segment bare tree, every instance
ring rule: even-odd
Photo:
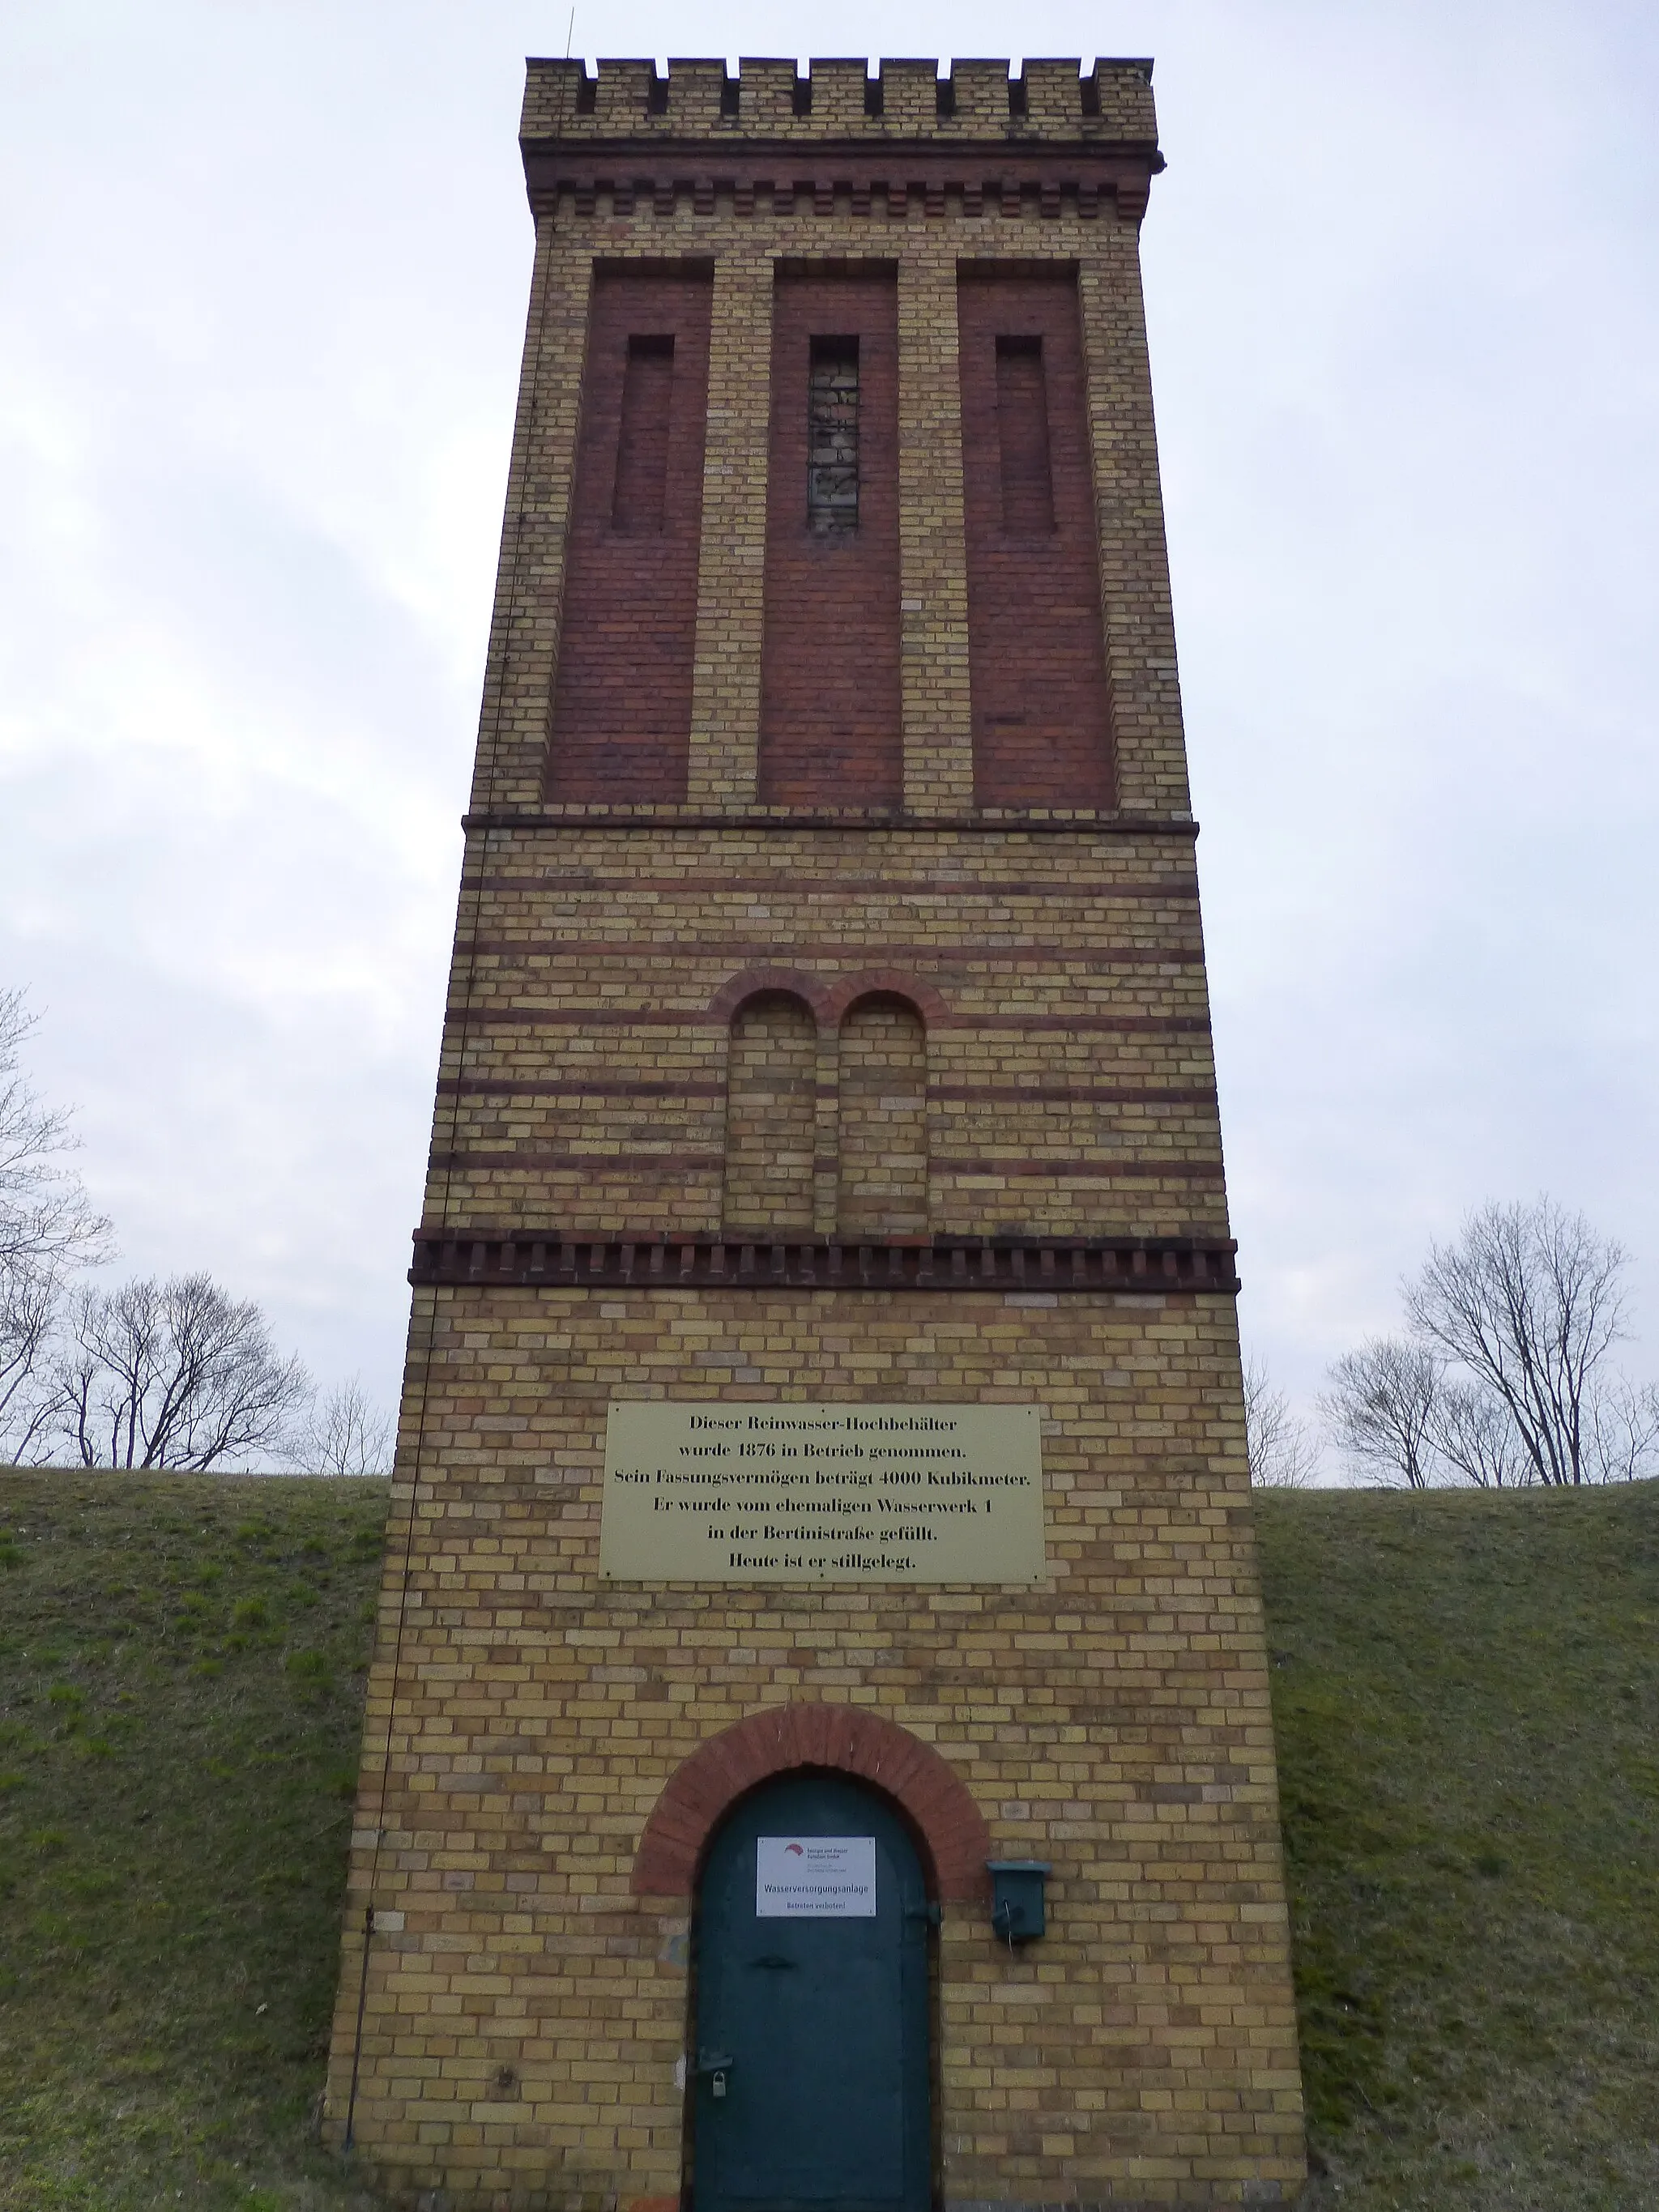
[[[396,1430],[393,1419],[366,1397],[359,1376],[354,1375],[316,1403],[294,1447],[295,1463],[309,1472],[343,1476],[376,1474],[391,1471]]]
[[[1534,1481],[1534,1471],[1507,1406],[1485,1388],[1442,1380],[1434,1401],[1431,1425],[1433,1447],[1452,1470],[1479,1487],[1518,1486]]]
[[[1265,1366],[1254,1355],[1245,1360],[1243,1370],[1248,1454],[1251,1482],[1257,1486],[1297,1488],[1310,1486],[1317,1478],[1318,1449],[1302,1422],[1291,1410],[1285,1394],[1273,1386]]]
[[[1659,1389],[1653,1385],[1638,1387],[1620,1377],[1595,1393],[1589,1413],[1595,1470],[1601,1481],[1638,1480],[1653,1473],[1659,1460]]]
[[[74,1300],[69,1322],[72,1345],[57,1368],[58,1426],[86,1465],[129,1468],[204,1470],[219,1464],[283,1454],[292,1419],[312,1395],[308,1378],[297,1358],[281,1359],[274,1349],[266,1322],[255,1304],[234,1302],[204,1274],[131,1282],[110,1293],[88,1288]]]
[[[0,1280],[14,1281],[21,1271],[48,1276],[66,1265],[98,1262],[110,1255],[110,1224],[93,1208],[77,1176],[63,1164],[63,1155],[76,1147],[67,1110],[46,1108],[19,1071],[20,1051],[39,1018],[28,1014],[21,991],[0,992]]]
[[[1541,1197],[1530,1206],[1488,1204],[1468,1217],[1455,1243],[1431,1246],[1429,1261],[1407,1291],[1407,1310],[1414,1335],[1462,1366],[1506,1407],[1536,1480],[1546,1484],[1574,1485],[1585,1480],[1591,1414],[1598,1370],[1623,1330],[1625,1250],[1596,1233],[1585,1219]]]
[[[1375,1337],[1334,1364],[1318,1404],[1334,1441],[1350,1460],[1413,1488],[1427,1488],[1435,1473],[1433,1425],[1441,1364],[1425,1346],[1397,1338]]]

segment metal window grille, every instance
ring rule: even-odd
[[[859,488],[859,368],[857,339],[834,338],[812,340],[809,380],[808,458],[808,519],[810,529],[823,534],[846,533],[857,529]]]

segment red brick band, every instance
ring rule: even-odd
[[[692,1175],[723,1173],[726,1161],[723,1153],[643,1153],[577,1152],[560,1147],[523,1145],[510,1150],[465,1150],[434,1151],[429,1164],[434,1170],[517,1169],[541,1173],[565,1169],[590,1180],[625,1176],[634,1181],[676,1180]]]
[[[973,1902],[987,1896],[991,1838],[984,1817],[966,1786],[939,1753],[907,1730],[858,1708],[826,1703],[800,1703],[757,1712],[708,1739],[672,1774],[648,1818],[635,1857],[630,1886],[635,1893],[668,1898],[691,1895],[705,1848],[720,1819],[742,1796],[769,1778],[804,1769],[830,1770],[857,1777],[880,1789],[908,1815],[926,1850],[936,1894],[942,1899]]]
[[[730,1013],[718,1014],[712,1008],[618,1008],[613,1005],[498,1006],[485,1001],[447,1008],[445,1024],[450,1031],[486,1027],[671,1028],[690,1030],[726,1026]],[[1208,1034],[1210,1024],[1207,1017],[1055,1012],[1028,1014],[952,1013],[939,1001],[942,1011],[927,1018],[929,1029],[944,1028],[969,1032],[1090,1033]],[[807,992],[791,984],[762,984],[760,989],[793,989],[811,1006]],[[828,998],[817,979],[810,979],[815,993]],[[926,988],[915,984],[908,997]]]
[[[724,1097],[726,1088],[723,1083],[690,1080],[662,1081],[617,1080],[599,1082],[557,1076],[527,1079],[502,1079],[468,1076],[440,1078],[435,1087],[440,1096],[525,1097],[558,1097],[599,1098],[625,1097],[651,1098]],[[1192,1097],[1213,1097],[1213,1093],[1192,1093]]]
[[[933,1155],[929,1163],[932,1174],[959,1178],[992,1176],[1023,1179],[1086,1179],[1107,1182],[1166,1178],[1188,1182],[1224,1182],[1224,1170],[1219,1160],[1196,1161],[1157,1157],[1130,1160],[1116,1155],[1096,1159],[951,1157]]]
[[[525,1097],[724,1097],[725,1084],[688,1079],[672,1081],[592,1080],[554,1075],[537,1078],[442,1077],[435,1085],[439,1096]],[[957,1102],[1022,1102],[1215,1105],[1218,1097],[1214,1085],[1159,1087],[1114,1085],[1037,1085],[937,1084],[929,1087],[932,1098]],[[835,1085],[815,1085],[818,1096],[832,1098],[837,1095]]]
[[[982,974],[986,969],[1056,970],[1081,968],[1094,973],[1121,966],[1202,967],[1202,946],[1188,940],[1159,945],[996,945],[981,952],[923,945],[861,945],[859,950],[885,962],[922,959],[936,969],[961,976]],[[772,949],[767,940],[694,938],[658,939],[647,937],[568,938],[538,926],[534,934],[518,936],[481,935],[462,940],[471,952],[488,957],[523,956],[592,963],[613,958],[634,969],[643,962],[656,967],[684,960],[757,961]],[[833,938],[816,945],[803,934],[793,940],[803,957],[837,960],[845,948]]]
[[[872,814],[853,809],[806,813],[783,808],[714,814],[670,805],[640,807],[573,805],[561,810],[499,809],[463,815],[463,831],[600,830],[608,832],[716,831],[724,834],[757,828],[796,832],[824,830],[869,836],[884,833],[951,836],[981,833],[1008,837],[1068,836],[1077,838],[1165,836],[1185,842],[1196,841],[1200,825],[1192,817],[1076,810],[1024,812],[1018,809],[992,808],[966,816],[924,816],[884,811]]]
[[[957,909],[970,900],[1024,897],[1052,900],[1060,888],[1053,879],[985,878],[972,883],[911,878],[839,877],[834,881],[799,878],[793,870],[780,870],[767,877],[719,877],[717,887],[722,895],[775,895],[780,890],[805,890],[810,901],[863,906],[876,899],[936,898]],[[616,893],[685,896],[699,888],[684,876],[659,878],[600,873],[582,866],[532,871],[488,870],[468,881],[482,889],[590,892],[608,898]],[[1062,888],[1072,908],[1092,901],[1195,903],[1200,895],[1195,879],[1081,882],[1068,877]]]

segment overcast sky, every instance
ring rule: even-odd
[[[1659,298],[1655,270],[1659,13],[1649,4],[1257,4],[866,6],[818,18],[772,7],[577,9],[574,50],[588,53],[1153,54],[1164,151],[1143,242],[1245,1334],[1285,1387],[1306,1399],[1330,1358],[1393,1319],[1399,1274],[1479,1200],[1550,1191],[1631,1244],[1644,1329],[1630,1364],[1659,1372],[1655,1009]],[[568,4],[23,0],[0,27],[0,985],[25,984],[46,1018],[30,1058],[42,1088],[79,1106],[86,1181],[115,1219],[127,1271],[204,1267],[252,1297],[325,1381],[357,1370],[389,1401],[401,1360],[409,1232],[416,1217],[532,243],[514,139],[524,54],[564,50]]]

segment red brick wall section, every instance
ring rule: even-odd
[[[808,1701],[756,1712],[704,1742],[670,1778],[646,1825],[635,1861],[631,1886],[635,1893],[659,1897],[689,1896],[694,1888],[706,1845],[724,1814],[747,1791],[774,1776],[805,1768],[842,1771],[875,1784],[896,1802],[918,1831],[939,1899],[970,1902],[988,1896],[989,1830],[972,1795],[941,1755],[907,1730],[859,1708]]]
[[[1115,803],[1109,713],[1076,275],[1067,268],[967,268],[960,274],[958,301],[975,799],[980,805],[1012,808],[1109,807]]]
[[[780,273],[774,305],[760,755],[760,796],[769,805],[896,806],[902,797],[897,450],[896,283],[893,270],[878,268],[850,275]],[[860,482],[857,529],[844,534],[814,533],[807,523],[807,394],[811,341],[817,337],[858,340]]]
[[[574,483],[568,560],[545,786],[553,801],[632,803],[684,799],[690,721],[713,273],[696,264],[635,270],[600,267],[595,270]]]

